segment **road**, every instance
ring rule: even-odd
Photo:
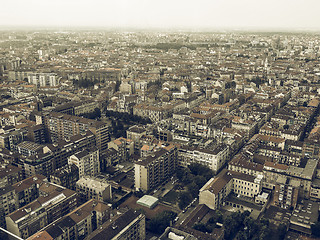
[[[178,221],[174,224],[178,226],[179,225],[183,224],[187,217],[190,216],[190,215],[193,211],[198,205],[199,204],[199,200],[198,199],[188,208],[187,208],[185,212],[181,211],[178,215],[179,218]]]

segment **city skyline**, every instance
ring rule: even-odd
[[[320,2],[313,0],[304,1],[300,0],[287,1],[289,0],[277,1],[273,0],[267,1],[259,1],[247,0],[237,1],[233,0],[221,1],[213,1],[201,0],[196,2],[192,1],[152,1],[138,0],[130,1],[126,0],[114,1],[108,1],[94,0],[89,2],[84,0],[78,1],[71,0],[65,1],[60,0],[54,1],[43,1],[37,0],[23,1],[19,0],[14,2],[9,1],[2,3],[2,13],[0,17],[0,26],[12,28],[21,27],[58,27],[65,28],[76,27],[99,28],[113,28],[162,29],[211,30],[261,30],[276,31],[280,30],[295,31],[316,31],[320,30],[320,17],[316,11],[320,6]]]

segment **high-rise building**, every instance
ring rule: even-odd
[[[38,231],[61,217],[66,215],[77,207],[77,194],[76,192],[54,184],[48,182],[41,184],[40,189],[41,195],[35,200],[23,207],[18,209],[6,216],[6,220],[7,230],[12,233],[24,239],[25,239],[34,234]]]
[[[90,200],[85,203],[57,221],[47,227],[42,231],[37,234],[33,235],[29,240],[42,239],[41,236],[47,236],[50,240],[50,236],[53,239],[63,239],[70,240],[79,239],[83,239],[95,230],[100,228],[110,217],[111,208],[107,205],[103,203],[96,200]]]
[[[73,136],[79,134],[83,134],[89,130],[95,135],[96,139],[96,145],[101,152],[108,148],[107,144],[110,139],[109,128],[108,124],[100,121],[79,117],[61,113],[56,112],[44,113],[43,119],[37,118],[39,122],[44,120],[44,123],[49,132],[50,138],[53,143],[59,140],[63,140],[68,139]]]
[[[86,149],[76,153],[69,157],[68,162],[69,164],[73,164],[77,166],[79,170],[79,178],[86,176],[95,176],[100,173],[100,168],[99,151],[96,147],[92,147],[88,149]]]
[[[51,86],[55,86],[59,85],[59,79],[56,73],[29,73],[28,76],[28,82],[39,87]]]
[[[171,177],[174,173],[176,169],[177,165],[177,150],[174,146],[169,150],[165,150],[167,149],[162,148],[147,156],[142,158],[135,163],[135,187],[138,191],[140,189],[146,191],[152,189]]]

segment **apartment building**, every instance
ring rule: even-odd
[[[43,144],[47,142],[47,136],[44,125],[42,124],[38,124],[40,125],[31,126],[33,127],[28,128],[27,138],[28,140],[38,144]]]
[[[228,163],[228,168],[229,170],[238,172],[251,175],[254,176],[263,175],[263,166],[264,165],[253,162],[248,161],[248,159],[242,158],[241,154],[237,155]]]
[[[111,208],[107,205],[103,203],[96,200],[90,200],[85,203],[57,221],[50,225],[40,232],[41,235],[46,235],[54,239],[61,239],[70,240],[79,239],[83,239],[93,232],[94,230],[98,229],[110,218]],[[36,233],[33,237],[29,238],[29,240],[36,239],[40,237]]]
[[[148,118],[153,122],[157,122],[168,117],[171,112],[172,112],[173,108],[172,106],[155,106],[143,104],[138,104],[133,107],[133,114],[144,118]]]
[[[80,102],[76,102],[72,101],[58,106],[53,109],[53,111],[71,115],[75,115],[78,116],[87,113],[93,112],[95,109],[100,107],[100,103],[96,101]]]
[[[60,140],[51,144],[47,144],[44,150],[45,153],[50,153],[53,157],[52,164],[53,170],[60,168],[64,166],[68,163],[68,158],[75,153],[92,147],[96,145],[96,139],[93,133],[89,131],[85,131],[87,132],[79,134],[73,136],[68,139],[64,140]]]
[[[76,188],[76,183],[79,179],[79,170],[77,166],[73,164],[68,164],[56,170],[50,175],[50,182],[54,183],[72,190],[75,190]]]
[[[109,127],[106,123],[99,121],[70,115],[56,112],[51,112],[49,113],[45,113],[42,118],[38,118],[38,122],[43,121],[47,129],[48,129],[51,141],[54,142],[61,140],[68,139],[74,135],[83,134],[89,130],[95,135],[96,139],[96,145],[101,152],[107,149],[107,144],[110,140]]]
[[[41,175],[34,175],[12,185],[13,189],[14,187],[15,193],[16,209],[20,208],[33,201],[39,197],[39,185],[43,183],[46,179],[46,177]]]
[[[100,164],[99,153],[99,149],[95,147],[91,147],[91,148],[83,150],[74,154],[70,156],[68,160],[68,164],[73,164],[78,167],[79,171],[79,180],[81,177],[88,176],[93,176],[91,177],[98,175],[100,172]]]
[[[12,233],[20,237],[25,239],[34,234],[44,227],[75,209],[77,205],[77,193],[71,190],[61,187],[47,183],[45,183],[40,187],[41,193],[40,197],[23,207],[18,209],[12,213],[6,216],[6,220],[7,230]]]
[[[13,151],[15,146],[20,143],[26,139],[27,132],[25,130],[21,129],[19,130],[13,130],[7,131],[1,134],[0,135],[0,148],[5,148],[9,150]]]
[[[133,141],[134,145],[134,151],[135,153],[139,153],[140,147],[140,140],[142,136],[147,134],[146,129],[145,129],[142,127],[136,125],[131,127],[126,131],[127,137],[127,139],[131,139]]]
[[[186,167],[192,163],[198,163],[204,165],[213,170],[214,173],[218,173],[220,170],[226,163],[229,158],[230,152],[229,147],[225,144],[220,144],[211,148],[198,148],[193,147],[183,146],[178,150],[178,162],[180,166]]]
[[[263,170],[265,180],[264,183],[264,187],[274,189],[276,185],[279,176],[286,176],[292,179],[296,180],[300,182],[299,196],[305,197],[309,197],[312,189],[312,184],[314,179],[316,175],[316,170],[318,163],[319,159],[313,159],[309,159],[304,167],[289,166],[282,164],[277,164],[270,162],[265,162]]]
[[[26,76],[28,76],[28,83],[35,85],[38,87],[52,86],[56,86],[59,85],[59,79],[56,73],[30,73]]]
[[[15,210],[16,208],[16,200],[15,195],[16,197],[15,190],[12,186],[8,185],[4,187],[1,187],[0,190],[0,227],[6,229],[6,227],[5,216],[9,214]]]
[[[98,200],[102,202],[112,199],[112,188],[110,184],[96,180],[92,178],[88,177],[82,177],[77,181],[76,186],[76,190],[79,194],[80,200],[83,202],[88,201],[86,200],[93,199]]]
[[[164,181],[170,178],[174,173],[177,167],[177,149],[174,147],[170,147],[172,148],[167,150],[163,148],[156,151],[149,155],[138,160],[135,164],[135,187],[137,190],[140,189],[144,191],[150,190],[159,185]]]
[[[120,215],[115,218],[110,222],[109,221],[102,225],[101,229],[97,230],[87,237],[87,240],[98,240],[102,239],[119,240],[126,240],[145,239],[146,237],[145,220],[145,216],[141,213],[137,211],[131,209]]]
[[[24,173],[22,168],[9,164],[3,164],[0,164],[0,188],[8,185],[12,185],[24,179]]]
[[[300,185],[300,181],[293,179],[288,178],[290,177],[284,176],[279,176],[276,183],[274,195],[274,202],[273,204],[277,206],[285,209],[289,209],[290,207],[295,208],[298,200],[299,191]]]
[[[134,143],[131,139],[127,139],[122,137],[119,138],[114,140],[108,143],[108,147],[109,149],[111,148],[115,149],[118,153],[118,158],[119,162],[123,162],[128,160],[131,155],[133,155],[134,151]]]

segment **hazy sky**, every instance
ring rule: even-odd
[[[214,29],[229,28],[233,29],[237,28],[264,29],[288,29],[299,30],[303,29],[320,30],[320,0],[196,0],[192,1],[188,0],[82,0],[1,0],[0,9],[0,25],[5,26],[57,26],[70,27],[74,26],[113,27],[164,28],[210,28]]]

